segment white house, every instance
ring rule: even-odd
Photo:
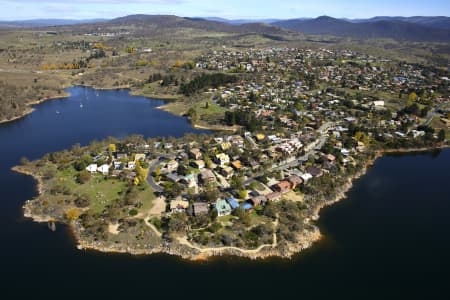
[[[90,172],[91,173],[95,173],[97,170],[97,164],[90,164],[90,165],[86,167],[86,170]]]
[[[304,181],[302,182],[307,182],[309,180],[313,178],[313,176],[312,175],[308,173],[303,173],[305,174],[300,175],[300,178]]]
[[[97,171],[103,174],[104,175],[108,175],[109,171],[109,167],[110,169],[109,165],[105,164],[101,165],[101,166],[97,168]]]

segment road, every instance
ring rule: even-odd
[[[422,125],[427,126],[438,113],[438,112],[444,105],[445,104],[441,104],[434,109],[429,112],[428,113],[425,120],[422,124]]]
[[[147,180],[148,184],[152,187],[155,192],[159,192],[160,193],[164,191],[164,189],[154,181],[154,177],[152,175],[158,167],[160,164],[159,158],[155,160],[153,160],[150,164],[149,171],[149,175],[147,176]]]
[[[325,132],[328,128],[334,124],[330,122],[325,124],[318,130],[322,136],[310,144],[305,147],[305,149],[311,149],[307,153],[295,160],[289,163],[284,164],[270,169],[270,171],[282,171],[291,168],[297,167],[304,161],[308,160],[309,156],[316,154],[317,150],[315,149],[321,149],[326,142],[329,136],[324,136]],[[265,173],[260,173],[251,178],[246,179],[243,183],[244,185],[248,185],[255,181],[255,177],[261,176]]]

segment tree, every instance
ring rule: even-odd
[[[81,184],[83,184],[87,182],[91,179],[91,175],[87,170],[83,170],[78,174],[77,178],[77,182]]]
[[[168,227],[168,231],[173,233],[177,233],[181,232],[185,230],[187,225],[187,218],[186,214],[182,213],[176,213],[171,215],[167,225]]]
[[[240,199],[246,199],[248,195],[248,194],[247,190],[241,190],[240,189],[239,194]]]
[[[20,159],[20,164],[22,165],[26,165],[30,163],[31,162],[27,159],[29,158],[23,157]]]
[[[188,110],[187,115],[189,118],[192,124],[194,124],[198,122],[199,118],[197,111],[196,112],[195,108],[192,107]]]
[[[417,94],[414,92],[413,92],[409,94],[408,97],[408,101],[413,102],[415,102],[417,99]]]
[[[438,134],[438,141],[441,142],[445,141],[446,136],[445,131],[444,129],[441,129]]]
[[[78,219],[81,213],[80,209],[76,208],[72,208],[66,212],[66,218],[70,221],[74,221]]]

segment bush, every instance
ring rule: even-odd
[[[138,213],[139,212],[135,209],[133,209],[129,211],[129,215],[132,216],[136,216]]]
[[[84,170],[80,172],[77,177],[77,182],[81,184],[83,184],[87,182],[91,179],[91,174],[86,170]]]

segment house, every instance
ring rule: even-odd
[[[287,180],[291,185],[291,188],[294,189],[298,186],[302,184],[303,182],[303,181],[299,176],[295,175],[292,175],[288,177]]]
[[[282,193],[277,192],[273,192],[266,195],[267,202],[268,201],[276,201],[280,199],[282,195],[280,194]]]
[[[127,158],[127,154],[125,153],[116,153],[116,159],[120,160],[123,159]]]
[[[202,154],[200,150],[201,149],[196,148],[189,150],[189,157],[192,159],[196,160],[200,160],[202,156]]]
[[[267,198],[265,196],[261,195],[260,196],[252,197],[249,201],[254,207],[257,206],[265,204],[267,202]]]
[[[231,143],[229,142],[225,142],[220,145],[223,152],[224,151],[225,151],[231,148]]]
[[[197,187],[197,182],[196,182],[194,174],[188,174],[180,179],[181,182],[187,185],[188,188],[193,188]]]
[[[219,217],[230,215],[232,211],[232,209],[229,203],[223,199],[218,199],[215,204],[215,207],[217,211]]]
[[[253,205],[247,202],[245,203],[244,203],[240,206],[246,211],[248,211],[253,209]]]
[[[177,170],[179,165],[177,161],[175,160],[171,160],[167,163],[166,168],[169,173],[173,172]]]
[[[122,171],[120,170],[113,170],[111,176],[114,177],[119,177]]]
[[[330,154],[327,154],[322,156],[322,161],[326,161],[333,162],[337,159],[336,158],[334,155]]]
[[[139,154],[135,154],[135,158],[133,159],[137,162],[138,161],[144,161],[146,157],[146,155],[142,153],[137,153]]]
[[[319,168],[311,166],[306,168],[307,173],[311,174],[314,177],[319,177],[323,175],[323,171]]]
[[[134,170],[136,167],[136,163],[133,161],[129,161],[127,164],[127,169],[132,170]]]
[[[239,171],[242,167],[242,165],[241,161],[237,160],[236,160],[232,162],[231,165],[236,171]]]
[[[196,168],[199,169],[201,169],[205,168],[205,162],[202,160],[196,160],[192,162],[191,165]]]
[[[96,173],[97,171],[97,164],[90,164],[90,165],[86,167],[86,170],[91,173]]]
[[[170,202],[170,208],[171,212],[184,212],[189,206],[189,202],[185,200],[179,199],[175,199]]]
[[[208,204],[207,203],[199,202],[195,202],[197,203],[193,203],[192,207],[192,211],[194,216],[198,216],[208,214],[209,210],[208,208]]]
[[[201,171],[200,175],[202,182],[206,184],[212,182],[216,180],[215,176],[211,170],[207,169]]]
[[[230,158],[227,154],[223,153],[218,153],[220,154],[217,154],[215,158],[216,158],[216,162],[220,165],[223,166],[230,163]]]
[[[222,168],[221,166],[220,174],[224,176],[224,177],[228,179],[232,177],[234,173],[234,172],[233,168],[232,168],[228,166],[223,166]]]
[[[170,173],[166,175],[166,178],[170,181],[175,183],[181,180],[180,176],[176,173]]]
[[[104,175],[108,175],[109,173],[109,167],[110,169],[109,165],[105,164],[101,165],[101,166],[97,168],[97,171],[103,174]]]
[[[115,170],[119,170],[122,169],[122,163],[119,161],[114,161],[113,164]]]
[[[256,169],[260,168],[260,164],[254,160],[250,160],[249,163],[249,164],[253,171],[254,170],[258,170]],[[261,161],[265,160],[262,155],[261,157]]]
[[[238,206],[239,208],[239,202],[233,197],[229,197],[231,198],[227,198],[226,200],[233,210],[237,208]]]
[[[283,194],[289,192],[291,188],[291,184],[287,181],[281,181],[273,186],[273,188],[274,190],[279,192]]]

